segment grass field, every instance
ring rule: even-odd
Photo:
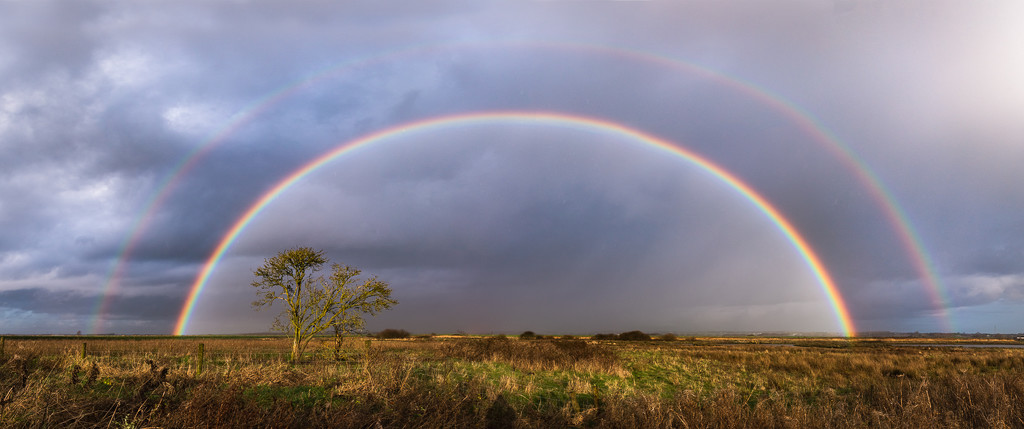
[[[913,342],[930,346],[905,346],[909,340],[856,340],[817,338],[694,338],[648,341],[593,341],[582,339],[524,340],[500,337],[441,337],[400,340],[346,339],[338,349],[332,339],[316,340],[302,364],[288,363],[289,341],[282,338],[239,337],[129,338],[93,337],[6,337],[0,359],[0,427],[14,427],[644,427],[730,428],[735,427],[1024,427],[1024,349],[943,347],[935,340]],[[972,342],[991,345],[1013,342]]]

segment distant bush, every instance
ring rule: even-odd
[[[651,336],[640,331],[636,330],[622,333],[618,335],[618,340],[631,341],[647,341],[651,340]]]
[[[665,341],[674,341],[678,338],[675,334],[671,333],[666,333],[659,336],[659,339]]]
[[[403,329],[384,329],[376,334],[376,338],[382,339],[410,338],[410,333]]]
[[[529,340],[538,339],[538,337],[534,332],[530,331],[525,331],[519,335],[519,339],[524,340]]]
[[[592,336],[592,339],[597,340],[614,340],[618,339],[618,335],[614,334],[596,334]]]

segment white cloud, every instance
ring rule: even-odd
[[[163,121],[169,129],[194,139],[208,137],[228,123],[231,117],[230,111],[223,106],[210,102],[197,101],[197,102],[176,104],[165,109],[162,114]]]
[[[155,82],[162,77],[155,58],[148,54],[134,50],[122,49],[102,56],[96,60],[96,66],[99,72],[116,87],[127,90]]]
[[[997,301],[1007,301],[1024,302],[1024,274],[1006,274],[1002,275],[974,274],[975,275],[960,276],[947,279],[946,282],[950,293],[952,306],[967,306],[985,304]]]

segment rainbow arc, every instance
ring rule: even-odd
[[[751,203],[761,213],[768,218],[793,246],[812,272],[827,298],[838,322],[839,328],[845,336],[855,336],[856,332],[846,304],[826,267],[807,241],[788,219],[750,186],[736,176],[706,158],[661,138],[609,121],[588,117],[549,112],[479,112],[433,118],[394,126],[338,145],[294,171],[278,182],[261,196],[235,221],[230,229],[221,239],[192,284],[187,300],[184,304],[174,331],[174,335],[184,335],[197,303],[212,274],[231,246],[253,220],[280,195],[311,173],[358,148],[381,144],[394,139],[432,130],[476,124],[508,123],[570,127],[597,131],[643,143],[677,156],[723,182]]]

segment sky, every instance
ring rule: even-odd
[[[399,305],[368,320],[368,329],[398,328],[417,333],[470,333],[725,332],[843,333],[836,305],[844,306],[856,331],[1024,333],[1024,119],[1024,7],[1019,1],[803,0],[743,1],[301,1],[232,1],[13,1],[0,3],[0,334],[172,333],[201,271],[210,268],[185,330],[189,334],[266,332],[280,307],[254,312],[253,272],[267,258],[297,245],[323,249],[332,262],[349,264],[390,283]],[[328,152],[374,133],[386,133],[306,173],[261,208],[231,241],[224,238],[268,191]],[[748,186],[789,224],[836,285],[831,294],[791,236],[750,197],[699,164],[714,165]],[[694,155],[688,158],[635,137],[636,133],[660,139]],[[534,120],[529,113],[581,120]],[[444,117],[438,127],[415,124]],[[222,243],[223,257],[207,265]]]

